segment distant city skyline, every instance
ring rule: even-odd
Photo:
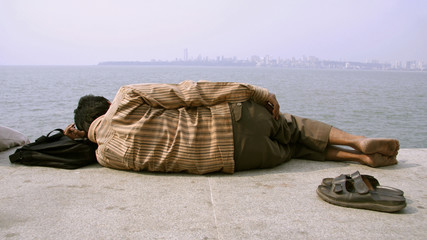
[[[288,57],[278,56],[274,57],[268,54],[261,54],[259,55],[255,54],[251,54],[250,57],[240,58],[236,56],[219,55],[209,56],[204,56],[199,53],[192,55],[191,53],[191,49],[185,48],[183,51],[182,59],[180,57],[176,57],[171,59],[166,59],[154,58],[150,60],[163,61],[174,61],[181,60],[187,61],[196,60],[218,60],[218,58],[223,58],[232,59],[234,58],[240,60],[250,60],[254,57],[261,58],[266,58],[284,60],[288,60],[286,59],[293,60],[315,60],[313,59],[320,60],[334,61],[351,62],[355,62],[376,63],[384,63],[407,62],[416,62],[424,64],[424,61],[417,59],[396,59],[388,61],[386,60],[382,60],[379,58],[366,59],[363,61],[352,59],[323,59],[312,54],[297,56]]]
[[[105,61],[98,63],[98,65],[147,65],[156,66],[161,65],[165,66],[169,65],[202,66],[245,66],[268,67],[301,68],[333,69],[374,70],[401,70],[424,71],[427,67],[422,61],[404,61],[382,62],[377,60],[373,60],[362,62],[354,61],[332,60],[326,60],[318,58],[315,56],[303,56],[300,58],[291,57],[293,58],[273,58],[268,55],[261,57],[253,54],[250,58],[240,59],[234,56],[234,57],[223,56],[211,57],[199,55],[195,58],[188,56],[188,49],[184,49],[183,58],[177,57],[173,60],[152,59],[149,61]]]

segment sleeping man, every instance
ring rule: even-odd
[[[341,161],[353,161],[373,167],[378,167],[396,164],[399,147],[398,139],[370,138],[350,134],[325,123],[280,112],[280,107],[274,94],[263,88],[248,84],[225,82],[201,82],[185,81],[178,84],[135,84],[121,87],[111,104],[105,97],[88,95],[81,98],[75,111],[75,123],[68,126],[64,133],[71,138],[86,137],[99,145],[96,151],[97,161],[103,166],[116,169],[139,171],[168,172],[186,172],[196,174],[204,174],[214,172],[232,173],[252,169],[272,168],[293,158],[298,159]],[[349,146],[353,149],[341,148],[337,145]]]

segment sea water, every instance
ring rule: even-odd
[[[326,122],[351,133],[366,136],[396,138],[400,140],[402,148],[427,148],[427,72],[362,71],[348,70],[319,70],[245,67],[209,67],[97,66],[0,66],[0,125],[15,129],[25,134],[32,140],[56,128],[64,128],[73,121],[73,112],[80,97],[87,94],[101,95],[112,100],[120,86],[137,83],[178,83],[184,80],[228,81],[249,83],[267,88],[276,95],[281,107],[281,111]]]

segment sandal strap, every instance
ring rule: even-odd
[[[333,179],[332,183],[333,185],[333,190],[335,193],[339,193],[344,191],[345,190],[346,192],[346,183],[347,179],[346,175],[342,174],[341,175]]]
[[[349,175],[342,174],[337,177],[333,179],[332,183],[333,187],[333,191],[336,193],[348,192],[347,187],[347,181],[353,186],[355,191],[360,194],[365,194],[369,193],[369,188],[364,181],[362,176],[359,171],[357,171]],[[376,179],[372,177],[372,178],[376,180]]]
[[[369,188],[368,187],[363,180],[363,179],[359,171],[356,171],[350,175],[353,180],[353,184],[355,188],[356,191],[360,194],[365,194],[369,192]]]

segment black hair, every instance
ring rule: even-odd
[[[91,123],[97,118],[105,114],[110,106],[110,102],[105,98],[101,96],[88,95],[81,97],[79,101],[78,106],[74,111],[74,121],[77,128],[88,133],[89,128]]]

